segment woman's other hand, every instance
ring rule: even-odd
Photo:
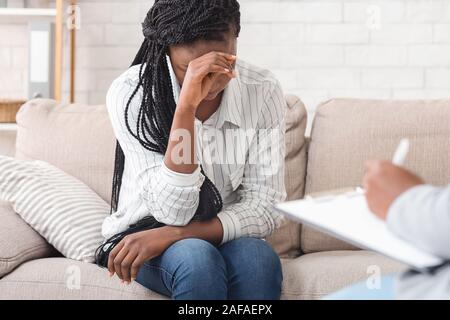
[[[140,268],[145,262],[161,255],[167,248],[178,240],[176,228],[166,226],[136,233],[126,236],[110,253],[108,261],[108,268],[111,277],[116,273],[121,280],[127,284],[128,284],[136,278]]]

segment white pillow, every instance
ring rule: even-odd
[[[67,258],[87,262],[94,262],[95,250],[101,245],[104,240],[101,233],[102,223],[109,214],[110,206],[85,184],[48,163],[39,160],[29,161],[15,159],[10,157],[0,156],[0,199],[11,203],[15,211],[32,227],[62,254]]]

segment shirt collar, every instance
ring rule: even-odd
[[[222,100],[217,113],[216,127],[222,128],[225,122],[228,122],[240,127],[242,118],[240,104],[241,106],[241,94],[239,88],[240,84],[238,83],[239,79],[234,77],[229,83],[225,89],[223,93]],[[174,99],[176,103],[178,102],[181,90],[180,86],[177,79],[171,63],[170,57],[166,55],[167,62],[169,70],[173,92]]]

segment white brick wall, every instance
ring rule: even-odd
[[[0,97],[24,97],[26,90],[24,83],[26,82],[27,58],[27,26],[20,24],[7,25],[2,23],[0,18]]]
[[[374,98],[450,98],[450,0],[241,0],[243,20],[243,29],[239,44],[239,57],[273,71],[279,78],[286,93],[295,93],[305,101],[309,110],[313,112],[318,103],[329,98],[342,96]],[[78,34],[77,69],[76,93],[78,102],[87,103],[103,103],[106,90],[113,79],[127,68],[137,50],[142,39],[140,23],[151,5],[152,0],[79,0],[82,14],[82,27]],[[25,24],[5,25],[0,21],[0,96],[23,95],[26,76],[27,36]],[[68,90],[68,75],[63,86],[66,98]],[[66,48],[66,67],[67,71],[67,52]]]

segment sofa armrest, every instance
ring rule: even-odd
[[[5,202],[0,202],[0,278],[1,278],[23,263],[27,261],[53,256],[57,251],[50,245],[15,212],[10,204]]]

